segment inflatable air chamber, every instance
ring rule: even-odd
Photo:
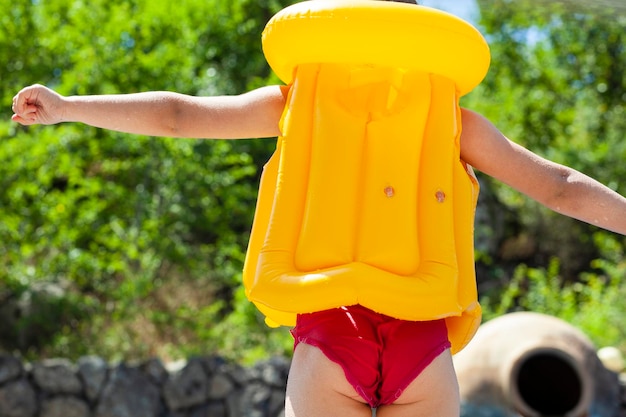
[[[461,131],[459,98],[473,89],[484,77],[489,65],[489,48],[480,33],[466,22],[438,10],[408,4],[366,0],[312,0],[289,6],[271,19],[263,34],[264,53],[272,69],[290,87],[276,151],[265,167],[244,272],[246,295],[267,318],[268,325],[294,325],[297,315],[356,303],[390,316],[410,320],[446,319],[453,352],[459,351],[471,339],[479,325],[481,313],[477,298],[474,269],[473,226],[478,184],[470,167],[460,160],[459,140]]]

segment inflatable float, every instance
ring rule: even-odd
[[[266,317],[269,326],[294,326],[296,315],[347,305],[360,304],[380,313],[408,320],[446,319],[453,352],[459,351],[472,338],[480,322],[481,311],[477,299],[474,268],[473,221],[479,186],[471,168],[460,160],[459,140],[461,131],[459,99],[482,81],[488,69],[490,57],[486,41],[473,26],[454,16],[431,8],[401,3],[364,0],[315,0],[298,3],[282,10],[268,22],[262,37],[264,52],[272,69],[289,88],[276,151],[264,168],[252,232],[244,269],[246,295]]]

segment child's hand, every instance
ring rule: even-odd
[[[13,99],[12,109],[14,113],[12,120],[23,125],[44,124],[46,125],[58,123],[63,121],[63,109],[64,97],[48,88],[41,85],[32,85],[21,90]]]

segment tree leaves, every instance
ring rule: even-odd
[[[626,66],[626,18],[610,18],[591,9],[580,8],[573,14],[564,2],[546,2],[538,6],[536,2],[496,0],[479,0],[482,14],[480,24],[491,43],[493,62],[489,75],[483,84],[463,104],[486,115],[509,137],[545,157],[573,167],[601,181],[622,194],[626,194],[626,169],[622,161],[626,158],[625,132],[626,82],[623,71]],[[535,265],[544,265],[553,256],[561,256],[562,274],[571,281],[581,271],[589,268],[589,262],[598,255],[613,257],[598,245],[591,244],[589,236],[598,229],[559,216],[513,194],[501,185],[489,183],[504,204],[515,208],[519,221],[518,228],[526,233],[530,232],[539,249],[529,261]],[[610,232],[598,232],[608,237]]]
[[[117,341],[131,336],[139,347],[167,342],[162,340],[145,341],[127,325],[142,317],[142,308],[164,286],[172,288],[171,297],[202,280],[209,284],[187,301],[198,308],[222,297],[222,308],[214,313],[221,317],[232,309],[232,293],[238,285],[255,204],[258,170],[274,146],[273,141],[201,141],[133,136],[77,125],[23,128],[8,122],[11,98],[21,87],[38,82],[54,87],[62,94],[120,93],[151,90],[173,90],[190,94],[225,94],[242,92],[270,73],[260,48],[260,33],[267,17],[282,6],[277,2],[228,2],[185,0],[174,3],[143,0],[72,2],[57,0],[42,2],[0,0],[10,16],[3,15],[0,39],[2,110],[0,153],[0,242],[0,283],[22,283],[11,287],[16,298],[36,281],[69,283],[76,316],[63,315],[64,323],[48,323],[58,331],[34,346],[7,344],[33,354],[70,348],[66,354],[77,355],[100,344],[111,349],[102,355],[129,356],[140,354],[127,342],[125,352],[111,340],[111,319],[119,323]],[[192,328],[203,328],[210,323],[195,321]],[[108,335],[104,344],[97,335]]]

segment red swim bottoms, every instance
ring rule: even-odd
[[[372,407],[376,407],[393,403],[413,380],[438,356],[450,347],[445,320],[425,321],[405,321],[377,313],[358,305],[299,315],[295,327],[292,331],[295,340],[294,349],[300,342],[317,347],[331,360],[339,364],[343,369],[347,380],[361,397]]]

